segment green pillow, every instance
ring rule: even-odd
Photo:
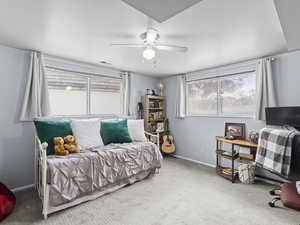
[[[118,121],[101,121],[101,135],[104,145],[106,145],[112,143],[127,143],[132,142],[132,140],[128,131],[127,122],[127,120],[122,120]]]
[[[36,128],[37,134],[41,142],[41,143],[46,142],[48,143],[47,154],[51,155],[55,154],[53,137],[61,137],[63,138],[68,135],[73,135],[72,129],[71,122],[70,120],[60,120],[58,121],[34,121],[35,126]]]

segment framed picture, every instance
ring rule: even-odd
[[[225,136],[232,136],[236,139],[239,139],[244,140],[245,138],[245,124],[243,123],[225,123]]]
[[[164,123],[163,122],[159,122],[158,124],[157,122],[157,128],[156,132],[163,132],[164,130]]]

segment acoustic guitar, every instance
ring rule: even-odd
[[[174,139],[170,134],[169,136],[169,123],[167,118],[165,122],[165,127],[166,135],[163,136],[162,152],[169,154],[173,153],[175,152],[175,148]]]

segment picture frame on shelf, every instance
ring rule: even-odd
[[[158,124],[157,122],[157,127],[156,132],[164,132],[164,123],[163,122],[159,122]]]
[[[225,125],[225,136],[230,137],[231,135],[234,139],[245,140],[245,123],[230,123],[226,122]]]

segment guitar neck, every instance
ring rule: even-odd
[[[169,129],[169,122],[167,118],[165,121],[165,131],[166,135],[169,135],[170,134]]]

